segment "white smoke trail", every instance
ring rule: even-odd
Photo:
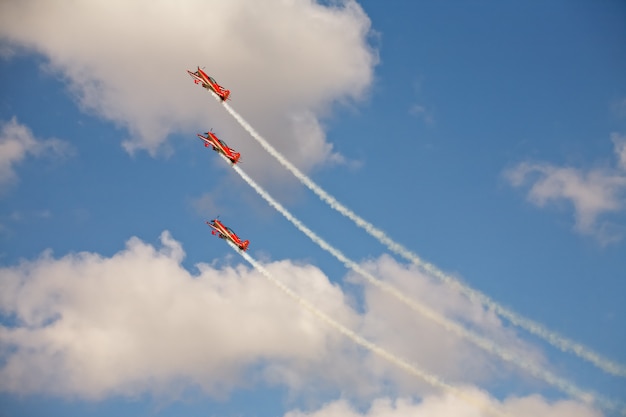
[[[224,160],[232,166],[236,173],[263,198],[297,228],[315,243],[334,257],[348,268],[359,274],[372,284],[396,298],[415,311],[458,336],[466,339],[475,345],[507,362],[517,366],[565,393],[587,404],[596,403],[606,409],[615,410],[619,408],[617,404],[610,400],[583,390],[570,382],[557,376],[532,362],[501,347],[490,340],[479,335],[465,328],[459,324],[447,318],[430,308],[413,300],[391,285],[375,277],[357,263],[349,259],[339,250],[332,246],[305,225],[271,196],[239,167],[231,164],[225,156],[220,154]]]
[[[394,253],[411,262],[460,292],[476,303],[480,303],[514,324],[543,339],[563,352],[570,352],[582,359],[586,360],[605,372],[622,377],[626,377],[626,366],[606,358],[579,343],[566,338],[536,322],[526,318],[506,307],[496,302],[486,295],[462,283],[458,280],[442,271],[432,264],[422,260],[419,256],[393,240],[384,232],[362,218],[342,204],[316,184],[307,176],[299,170],[278,152],[227,103],[223,102],[224,107],[257,142],[308,188],[332,208],[351,220]]]
[[[391,353],[374,343],[369,341],[325,314],[284,284],[275,278],[260,264],[247,253],[239,250],[232,242],[228,241],[229,245],[237,252],[259,272],[273,284],[286,294],[297,302],[301,306],[313,314],[319,319],[332,327],[350,339],[357,344],[415,376],[420,378],[433,386],[447,391],[471,404],[481,410],[487,412],[491,415],[504,417],[508,416],[504,412],[485,402],[464,392],[460,389],[446,382],[437,376],[429,373],[419,368],[405,360]]]

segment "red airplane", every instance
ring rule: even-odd
[[[206,74],[203,70],[198,67],[198,70],[195,72],[187,71],[194,79],[194,83],[197,84],[201,83],[202,87],[214,92],[216,94],[224,101],[228,99],[230,95],[230,90],[225,89],[218,84],[214,79]]]
[[[235,233],[232,229],[228,228],[217,219],[215,219],[208,222],[207,220],[206,224],[212,228],[212,236],[217,234],[219,238],[228,240],[235,244],[240,250],[246,251],[249,245],[249,240],[242,241]]]
[[[213,150],[222,154],[232,162],[232,164],[236,164],[240,158],[240,153],[236,152],[231,148],[226,145],[226,143],[219,139],[215,134],[211,132],[207,132],[206,137],[199,134],[196,135],[203,140],[205,147],[212,147]]]

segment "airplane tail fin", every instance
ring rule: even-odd
[[[242,250],[245,251],[247,250],[250,242],[248,241],[250,240],[245,240],[242,244]]]
[[[230,90],[224,90],[223,99],[223,101],[225,101],[229,99],[231,92],[230,94]]]

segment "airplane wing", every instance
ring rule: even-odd
[[[188,74],[194,79],[194,83],[198,84],[199,83],[204,83],[204,81],[201,77],[197,72],[193,72],[189,70],[187,70]]]
[[[214,150],[217,150],[216,143],[212,140],[211,136],[207,134],[207,136],[206,137],[200,134],[197,134],[197,135],[204,143],[205,147],[209,147],[209,146],[213,147]]]
[[[218,234],[220,236],[219,237],[223,238],[224,235],[223,232],[219,226],[221,223],[215,219],[215,220],[210,221],[212,222],[207,221],[206,224],[213,229],[211,233],[214,235]]]

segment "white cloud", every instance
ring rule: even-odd
[[[366,285],[364,295],[367,308],[363,317],[362,333],[402,357],[424,366],[426,370],[440,376],[447,381],[463,381],[467,383],[477,383],[513,374],[520,375],[524,374],[511,364],[504,364],[498,359],[475,345],[455,332],[444,328],[426,316],[418,314],[377,287]],[[410,298],[442,316],[463,325],[492,343],[516,355],[520,361],[538,367],[546,366],[541,354],[536,348],[519,340],[513,331],[506,329],[495,314],[473,303],[457,291],[426,275],[413,265],[403,265],[386,255],[364,265],[375,276],[385,280]],[[382,375],[391,377],[398,386],[398,391],[411,395],[419,385],[421,392],[430,392],[429,387],[394,368],[382,367],[374,357]],[[363,282],[357,275],[352,275],[350,279],[356,282]]]
[[[22,162],[28,156],[40,156],[44,154],[58,156],[67,155],[71,151],[68,144],[58,139],[53,138],[44,140],[35,138],[31,130],[26,126],[19,123],[14,116],[11,120],[0,125],[0,190],[9,184],[14,182],[18,179],[15,170],[15,166]]]
[[[33,136],[31,131],[25,126],[18,123],[15,117],[12,120],[2,125],[2,129],[0,135],[0,184],[15,181],[16,177],[14,169],[14,165],[20,163],[26,156],[28,152],[32,152],[36,145],[36,141]]]
[[[490,415],[478,407],[468,405],[468,402],[452,395],[431,395],[418,402],[405,398],[392,399],[388,398],[379,398],[372,402],[368,410],[360,411],[346,400],[338,400],[330,403],[315,411],[305,412],[297,410],[286,413],[284,417],[407,417],[411,416],[420,417],[486,417]],[[513,398],[500,402],[477,390],[469,388],[464,390],[464,394],[471,399],[475,400],[477,405],[482,404],[488,404],[494,406],[511,417],[526,417],[531,416],[554,417],[602,417],[601,413],[585,405],[572,401],[566,400],[562,401],[550,402],[539,396],[533,396],[521,398]]]
[[[600,223],[598,218],[605,214],[623,211],[626,206],[626,175],[623,171],[626,167],[626,143],[625,138],[613,133],[612,138],[614,142],[620,169],[595,169],[585,170],[568,167],[561,167],[546,163],[536,163],[524,162],[505,172],[505,176],[512,186],[519,187],[531,182],[528,198],[530,202],[542,208],[550,203],[565,201],[574,205],[576,230],[585,234],[593,235],[605,243],[617,240],[621,238],[615,231],[609,231],[607,223]]]
[[[198,273],[192,274],[181,265],[185,252],[180,244],[164,231],[158,248],[132,237],[125,249],[108,258],[92,253],[71,254],[55,259],[49,252],[36,259],[0,269],[0,312],[16,319],[14,325],[0,326],[0,390],[22,394],[39,393],[95,399],[116,395],[135,396],[146,392],[175,397],[188,387],[198,387],[211,395],[222,395],[232,389],[262,379],[269,383],[283,385],[296,392],[341,392],[348,396],[367,398],[389,390],[414,394],[434,392],[432,387],[362,350],[285,296],[259,274],[243,266],[198,265]],[[433,325],[372,288],[367,288],[363,313],[357,314],[342,290],[314,266],[284,261],[265,265],[272,274],[336,320],[429,372],[469,384],[499,377],[491,364],[499,362]],[[477,308],[445,288],[386,257],[366,265],[410,295],[431,294],[431,305],[446,314],[469,317],[472,326],[511,348],[524,349],[525,357],[535,359],[539,356],[508,333],[491,314]]]
[[[326,378],[319,370],[328,359],[338,360],[352,350],[342,337],[313,318],[254,271],[241,266],[216,268],[201,263],[198,275],[192,275],[179,264],[185,255],[181,245],[165,231],[161,237],[162,247],[157,249],[134,238],[129,240],[126,249],[109,258],[89,253],[80,253],[55,259],[48,253],[36,260],[0,270],[0,293],[1,311],[18,319],[15,327],[0,327],[2,366],[0,370],[0,390],[19,393],[46,393],[97,399],[116,394],[132,396],[148,391],[175,396],[178,391],[195,385],[209,393],[218,395],[245,381],[241,378],[249,367],[258,366],[270,377],[281,374],[281,369],[299,369],[312,380]],[[298,266],[286,261],[267,265],[271,272],[297,290],[302,291],[321,308],[349,325],[356,316],[345,304],[341,290],[333,286],[316,267]]]
[[[260,2],[253,0],[190,0],[175,2],[153,2],[149,0],[76,2],[68,0],[28,0],[0,2],[0,36],[11,43],[39,52],[48,58],[52,69],[63,76],[83,108],[127,128],[131,136],[124,144],[127,150],[145,149],[153,153],[157,151],[171,132],[189,134],[192,141],[194,132],[214,127],[227,142],[243,154],[247,166],[261,172],[264,157],[230,118],[214,101],[206,91],[194,85],[185,70],[201,66],[221,84],[232,91],[232,105],[278,148],[305,170],[336,157],[321,128],[320,118],[329,115],[332,103],[362,98],[370,84],[377,56],[367,43],[371,22],[354,0],[333,1],[334,6],[323,6],[311,0],[271,0]]]
[[[618,158],[619,166],[621,169],[626,171],[626,136],[616,133],[612,133],[611,138],[614,144],[615,153],[617,154]]]

